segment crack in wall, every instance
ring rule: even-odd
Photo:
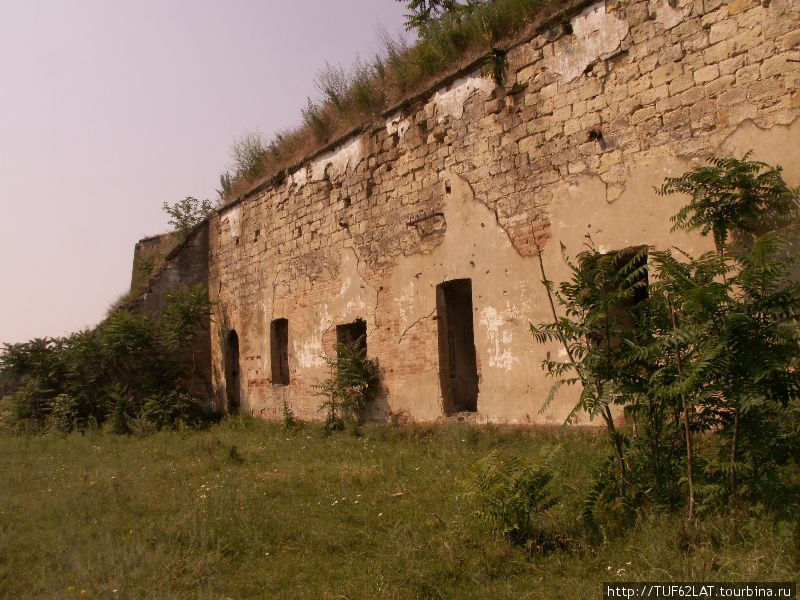
[[[403,331],[398,339],[397,344],[401,344],[406,334],[414,327],[422,321],[431,317],[436,311],[436,307],[427,315],[421,317],[416,320]]]

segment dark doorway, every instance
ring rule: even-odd
[[[445,411],[449,414],[466,411],[477,412],[478,386],[477,361],[474,340],[472,294],[471,279],[457,279],[437,285],[436,293],[438,324],[439,358],[440,379]]]
[[[270,330],[271,362],[272,384],[276,385],[289,385],[290,381],[288,358],[288,320],[284,318],[280,318],[272,321]]]
[[[367,331],[366,322],[359,318],[355,322],[336,326],[337,343],[351,346],[357,341],[362,338],[362,351],[366,356],[367,346]]]
[[[240,364],[239,343],[238,336],[235,330],[231,330],[228,335],[225,360],[226,372],[226,382],[227,412],[233,414],[238,413],[240,408]]]

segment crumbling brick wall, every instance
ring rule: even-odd
[[[552,319],[542,278],[565,279],[560,242],[573,257],[588,243],[603,251],[643,244],[697,251],[710,247],[708,240],[670,230],[670,219],[684,199],[657,197],[654,186],[715,154],[741,154],[753,148],[755,158],[784,165],[789,182],[800,183],[800,3],[792,0],[677,0],[584,3],[579,12],[517,44],[509,51],[506,82],[499,88],[477,68],[444,83],[332,149],[229,205],[210,221],[209,292],[215,308],[212,323],[213,382],[217,406],[224,409],[226,338],[236,330],[240,348],[239,392],[242,409],[265,417],[278,417],[284,400],[303,418],[319,418],[320,397],[315,387],[326,375],[323,356],[332,354],[337,324],[366,320],[369,354],[380,360],[384,388],[375,413],[402,412],[422,421],[446,415],[440,368],[436,297],[438,284],[457,279],[471,279],[474,335],[479,386],[477,419],[504,422],[561,422],[573,404],[567,395],[541,411],[551,383],[540,369],[543,358],[562,349],[533,343],[527,324]],[[270,322],[288,318],[289,386],[274,385],[270,376]]]

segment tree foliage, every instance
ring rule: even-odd
[[[661,194],[688,193],[690,200],[673,219],[676,227],[714,236],[715,250],[696,257],[676,249],[647,251],[647,265],[625,253],[601,254],[593,249],[580,255],[576,264],[566,259],[572,278],[556,288],[545,278],[545,286],[564,313],[552,322],[531,326],[536,341],[563,344],[567,359],[545,359],[543,367],[556,381],[550,397],[565,385],[581,384],[580,396],[570,418],[579,413],[602,417],[609,431],[617,468],[613,477],[616,486],[596,486],[634,504],[646,497],[673,503],[679,481],[684,483],[689,521],[697,509],[746,495],[775,502],[787,488],[776,474],[782,465],[800,459],[799,413],[800,394],[800,286],[797,282],[798,192],[785,185],[778,168],[745,159],[721,158],[664,183]],[[624,410],[633,427],[621,430],[612,419],[613,404]],[[649,281],[646,298],[630,304],[642,282]],[[701,455],[696,451],[700,433],[710,440]],[[592,503],[600,500],[600,492],[593,494]]]
[[[166,202],[163,203],[162,207],[164,211],[169,217],[169,223],[178,232],[182,239],[185,239],[195,227],[211,215],[215,211],[215,206],[208,200],[199,200],[191,196],[188,196],[183,199],[171,205]]]
[[[5,345],[0,353],[0,377],[8,382],[8,394],[0,401],[10,410],[15,427],[30,431],[58,430],[63,431],[81,430],[108,422],[119,433],[128,432],[133,422],[140,421],[156,428],[174,426],[180,422],[193,423],[201,417],[201,402],[190,393],[196,335],[209,315],[207,295],[202,285],[170,294],[165,312],[156,318],[123,312],[114,313],[94,329],[87,329],[62,338],[39,338],[23,343]]]

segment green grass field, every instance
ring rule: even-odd
[[[606,453],[606,440],[595,433],[528,430],[475,429],[465,425],[419,427],[366,426],[362,438],[343,434],[325,437],[316,425],[286,432],[280,425],[235,418],[206,430],[127,437],[94,432],[64,436],[0,436],[0,596],[7,598],[304,598],[329,599],[382,598],[600,598],[603,580],[792,580],[798,576],[797,534],[792,524],[753,514],[705,519],[691,543],[687,543],[680,516],[648,512],[615,538],[592,547],[580,541],[579,509],[593,471]],[[545,525],[567,540],[576,538],[569,548],[532,556],[493,537],[459,493],[470,464],[495,448],[539,458],[548,455],[557,475],[553,490],[563,501],[552,510]]]

